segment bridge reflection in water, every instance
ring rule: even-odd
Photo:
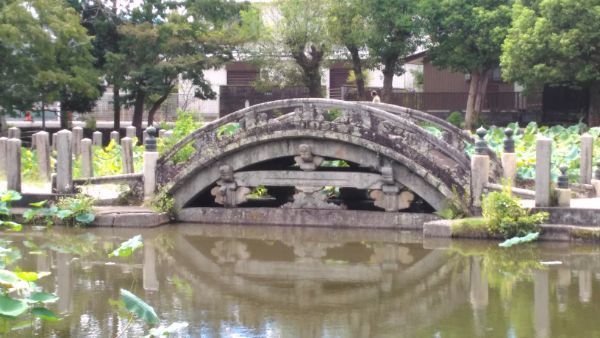
[[[66,314],[62,322],[47,329],[59,335],[88,336],[112,336],[125,326],[127,319],[117,317],[114,309],[107,306],[108,298],[117,298],[119,287],[129,288],[137,283],[137,293],[152,304],[165,322],[186,321],[191,324],[182,336],[227,337],[231,336],[316,337],[472,337],[551,337],[577,330],[587,336],[600,335],[600,325],[592,318],[599,309],[598,293],[592,293],[600,275],[600,254],[597,249],[556,244],[545,244],[508,251],[498,249],[493,243],[463,242],[424,242],[418,234],[408,232],[252,226],[213,226],[179,225],[172,227],[143,231],[144,247],[133,260],[107,265],[104,253],[79,254],[51,251],[31,259],[36,268],[54,270],[49,285],[56,285],[55,292],[61,297],[57,309]],[[140,231],[128,230],[96,229],[94,238],[80,246],[100,247],[108,242],[117,243]],[[131,327],[130,337],[145,331],[140,322]],[[561,261],[562,265],[547,267],[541,261]]]

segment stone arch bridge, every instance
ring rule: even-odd
[[[261,205],[287,208],[385,210],[391,212],[419,209],[423,211],[441,210],[448,199],[457,193],[461,195],[470,190],[470,161],[463,148],[473,143],[471,136],[443,120],[422,112],[392,105],[349,102],[336,100],[311,98],[274,101],[245,108],[210,123],[188,135],[158,160],[157,183],[165,186],[174,199],[177,208],[222,206],[230,208]],[[424,126],[433,126],[440,130],[443,136],[438,138],[426,130]],[[192,153],[185,161],[180,162],[181,152]]]

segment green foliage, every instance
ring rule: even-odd
[[[75,225],[87,225],[92,223],[95,218],[93,210],[94,198],[84,194],[79,194],[72,196],[62,197],[57,201],[56,206],[60,209],[57,214],[62,212],[62,219],[66,224]]]
[[[178,109],[177,112],[177,119],[174,127],[172,136],[167,138],[158,138],[158,150],[161,154],[172,148],[181,140],[185,137],[201,127],[203,124],[197,121],[192,112],[189,112]],[[181,163],[187,161],[191,157],[195,150],[192,144],[188,144],[178,151],[173,157],[173,163]]]
[[[92,115],[90,116],[86,116],[85,121],[85,128],[91,130],[95,130],[97,125],[97,121],[95,117]]]
[[[325,119],[328,121],[333,121],[339,117],[342,116],[343,112],[341,110],[337,109],[330,109],[326,111],[325,115]]]
[[[450,198],[446,201],[446,207],[441,210],[436,212],[437,215],[445,219],[457,219],[467,217],[470,213],[469,207],[471,204],[471,199],[470,194],[467,190],[463,193],[459,193],[456,187],[454,185],[452,188],[452,194]]]
[[[174,198],[168,193],[168,186],[163,186],[159,187],[157,192],[148,203],[151,209],[157,212],[163,212],[168,214],[172,219],[174,216],[176,211]]]
[[[488,234],[486,221],[482,218],[465,218],[463,219],[456,219],[451,225],[453,237],[476,238],[487,238]]]
[[[241,127],[239,123],[232,122],[221,126],[217,129],[217,138],[220,139],[224,137],[230,137],[234,135]]]
[[[143,240],[141,235],[137,235],[120,244],[121,245],[107,256],[111,257],[115,256],[118,257],[128,257],[132,255],[134,251],[143,246]]]
[[[147,324],[151,325],[155,325],[159,323],[159,319],[156,313],[152,307],[146,303],[141,299],[132,293],[124,289],[120,289],[121,300],[123,301],[127,310],[141,319],[143,319]]]
[[[580,135],[586,131],[594,137],[594,159],[600,159],[600,128],[598,127],[588,129],[586,125],[581,123],[567,127],[564,127],[559,125],[551,127],[544,126],[540,127],[535,123],[531,122],[523,129],[519,128],[518,124],[514,123],[509,124],[508,127],[514,129],[515,150],[517,156],[517,177],[522,180],[529,180],[535,178],[535,163],[536,155],[535,150],[537,136],[542,135],[553,140],[552,161],[552,174],[553,180],[556,180],[560,173],[558,168],[562,165],[566,165],[568,169],[567,173],[571,181],[575,181],[579,180],[580,152]],[[489,147],[499,155],[503,152],[504,128],[491,127],[486,137]],[[468,152],[472,153],[474,149],[470,148]]]
[[[455,126],[459,128],[462,128],[464,124],[464,117],[461,111],[454,111],[448,116],[447,121],[448,122]]]
[[[524,236],[530,233],[539,231],[539,225],[543,223],[548,217],[548,213],[541,212],[530,214],[528,210],[522,207],[518,198],[512,196],[509,186],[505,186],[501,192],[491,192],[485,196],[482,201],[482,214],[488,225],[488,231],[493,234],[497,234],[501,235],[505,238],[509,238],[517,236]]]

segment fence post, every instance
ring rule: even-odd
[[[587,133],[586,133],[581,136],[581,142],[580,165],[580,183],[585,184],[591,184],[593,170],[593,136]]]
[[[21,140],[17,138],[12,138],[7,141],[6,162],[7,160],[7,190],[13,190],[21,193]]]
[[[52,139],[51,146],[53,151],[56,151],[57,149],[57,133],[53,133],[52,135]]]
[[[49,133],[45,131],[41,131],[36,133],[32,137],[32,143],[35,144],[35,150],[37,154],[38,170],[38,176],[45,181],[49,181],[51,177],[50,156],[50,142]]]
[[[596,165],[595,175],[594,179],[591,182],[595,189],[597,198],[598,197],[600,197],[600,159],[597,160]],[[1,148],[1,137],[0,139],[0,150]]]
[[[21,133],[20,129],[17,127],[12,127],[8,129],[8,138],[11,139],[13,138],[20,139]]]
[[[159,138],[163,138],[165,136],[166,130],[164,129],[160,129],[158,132],[158,136]]]
[[[552,140],[546,137],[541,136],[537,138],[536,144],[535,187],[535,207],[546,207],[550,206],[551,186],[551,164],[552,144]]]
[[[81,154],[81,141],[83,138],[83,128],[77,126],[72,128],[72,143],[73,147],[72,147],[74,155],[77,157]]]
[[[82,177],[87,178],[93,177],[93,157],[92,144],[92,140],[88,139],[89,138],[85,138],[81,140],[81,149]]]
[[[513,135],[513,130],[510,128],[506,128],[504,132],[505,136],[504,143],[504,151],[502,155],[501,159],[503,170],[503,175],[508,181],[511,186],[515,186],[517,163],[517,159],[515,151]]]
[[[101,132],[99,131],[94,131],[92,135],[92,144],[93,146],[102,147],[102,142],[103,136]]]
[[[136,137],[136,127],[134,126],[130,126],[126,127],[126,137],[128,137],[132,139]]]
[[[156,135],[157,133],[155,127],[149,126],[146,130],[148,136],[145,141],[144,146],[145,146],[144,157],[143,171],[144,185],[144,199],[147,200],[152,198],[155,192],[156,188],[156,170],[158,155],[156,144]]]
[[[110,140],[114,140],[114,141],[117,145],[120,144],[120,135],[119,131],[112,131],[110,134]]]
[[[7,167],[7,152],[6,154],[7,148],[7,141],[10,140],[6,137],[0,137],[0,174],[5,175],[6,175]]]
[[[475,153],[471,159],[471,189],[473,204],[476,208],[481,206],[483,192],[488,182],[489,177],[490,159],[489,159],[487,143],[485,139],[487,132],[482,126],[476,132],[479,138],[475,145]]]
[[[132,139],[128,137],[124,137],[126,138],[121,139],[121,152],[122,158],[123,174],[134,173],[133,154],[132,143]]]
[[[73,159],[72,154],[72,135],[71,131],[64,129],[56,133],[57,152],[56,171],[56,188],[58,193],[71,193],[73,189],[72,164]]]

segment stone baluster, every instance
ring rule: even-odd
[[[56,133],[57,154],[56,167],[56,189],[58,193],[71,193],[73,189],[72,160],[72,139],[71,141],[72,133],[68,130],[62,130]]]
[[[126,137],[121,140],[121,152],[123,172],[125,174],[134,173],[133,154],[133,146],[132,148],[133,141],[130,137]]]
[[[120,135],[119,131],[115,131],[117,130],[110,132],[110,140],[115,142],[116,145],[120,144]]]
[[[160,129],[158,132],[158,137],[161,138],[165,137],[166,130],[164,129]]]
[[[103,141],[103,136],[101,132],[99,131],[94,131],[92,135],[92,145],[96,147],[102,147]]]
[[[539,136],[536,142],[536,164],[535,169],[536,173],[535,178],[535,203],[536,207],[549,207],[551,202],[551,164],[552,144],[552,140],[543,136]]]
[[[506,128],[504,132],[505,136],[504,143],[504,150],[501,159],[503,169],[503,173],[504,179],[506,179],[511,186],[515,185],[517,165],[517,157],[515,151],[515,145],[513,137],[513,132],[512,128]]]
[[[581,136],[581,142],[580,165],[580,183],[585,184],[591,184],[593,169],[593,136],[587,133]]]
[[[557,188],[556,190],[558,199],[558,207],[570,207],[571,195],[571,190],[569,186],[569,180],[567,172],[568,167],[562,165],[559,169],[562,174],[558,177]]]
[[[7,171],[7,190],[13,190],[19,192],[21,191],[21,140],[17,138],[12,138],[7,141],[6,151]]]
[[[134,126],[130,126],[126,127],[126,137],[128,137],[132,139],[136,137],[136,127]]]
[[[35,149],[37,156],[38,168],[38,172],[39,178],[45,181],[49,181],[51,176],[50,153],[50,140],[49,133],[45,131],[41,131],[32,135],[32,141],[35,145]]]
[[[145,144],[146,140],[148,137],[148,135],[147,130],[144,130],[142,134],[142,144]]]
[[[156,190],[156,170],[158,155],[156,144],[156,136],[157,132],[154,127],[150,126],[146,130],[148,136],[145,140],[144,147],[145,145],[144,158],[143,168],[144,188],[144,199],[148,200],[152,198]]]
[[[0,172],[1,176],[6,174],[7,167],[7,153],[6,155],[7,148],[7,144],[8,138],[6,137],[0,137]]]
[[[483,192],[489,180],[490,160],[488,153],[489,150],[485,138],[487,130],[481,126],[476,132],[479,138],[479,139],[475,144],[475,153],[471,159],[471,183],[473,206],[480,208]]]
[[[81,153],[81,141],[83,138],[83,128],[78,126],[72,128],[72,146],[73,152],[76,157],[80,155]]]
[[[89,178],[93,177],[93,157],[92,144],[92,140],[88,139],[89,138],[85,138],[81,140],[81,149],[82,177]]]
[[[596,192],[596,196],[599,197],[600,197],[600,159],[598,159],[598,161],[596,163],[596,168],[594,178],[591,182],[591,183],[594,187]],[[0,152],[1,150],[1,139],[0,137]]]
[[[8,129],[8,138],[10,139],[14,138],[16,139],[20,139],[21,136],[21,132],[19,128],[17,127],[12,127]]]

